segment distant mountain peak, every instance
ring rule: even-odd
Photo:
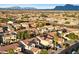
[[[32,7],[25,7],[13,6],[13,7],[1,8],[0,9],[1,10],[33,10],[37,8]]]
[[[67,4],[63,6],[57,6],[53,9],[56,10],[79,10],[79,6],[74,5],[70,4]]]
[[[64,5],[67,6],[73,6],[75,5],[69,4]]]

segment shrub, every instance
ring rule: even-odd
[[[40,53],[41,54],[48,54],[48,51],[46,49],[42,49]]]
[[[68,21],[66,21],[65,24],[70,24],[70,22]]]
[[[10,54],[14,54],[14,52],[15,54],[14,49],[9,49],[6,51]]]
[[[70,33],[67,35],[65,36],[72,40],[74,40],[78,39],[78,35],[75,35],[74,33]]]

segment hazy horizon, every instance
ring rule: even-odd
[[[66,4],[0,4],[0,8],[5,8],[17,6],[20,7],[33,7],[39,9],[52,9],[56,7],[54,6],[62,6]]]
[[[39,9],[52,9],[56,7],[57,6],[64,6],[66,4],[0,4],[0,8],[4,8],[13,7],[23,7],[21,8],[27,7],[31,7]],[[74,5],[79,5],[77,4],[71,4]]]

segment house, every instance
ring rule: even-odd
[[[49,35],[54,37],[56,33],[57,32],[50,32]]]
[[[0,52],[2,53],[6,53],[4,52],[9,53],[7,51],[10,49],[16,50],[18,47],[19,46],[18,43],[16,43],[12,44],[3,46],[0,46]]]
[[[13,24],[13,22],[11,21],[6,22],[9,24]]]
[[[39,33],[47,33],[48,31],[45,27],[41,27],[43,28],[38,29]]]
[[[3,28],[1,26],[0,28],[0,32],[3,32]]]
[[[29,29],[29,26],[27,22],[24,22],[20,24],[27,29]]]
[[[1,27],[3,28],[3,31],[4,33],[8,31],[8,27],[6,26]]]
[[[9,31],[14,31],[14,29],[11,24],[7,24],[4,26],[2,26],[3,32],[5,33]]]
[[[0,23],[0,25],[1,27],[6,26],[6,23]]]
[[[28,45],[29,41],[28,43],[28,40],[24,40],[19,42],[19,47],[20,47],[22,52],[25,54],[33,54],[33,52],[31,51],[29,46]]]
[[[9,32],[13,32],[15,30],[13,26],[14,25],[7,25],[8,29]]]
[[[27,54],[29,53],[30,54],[31,53],[32,55],[32,51],[35,55],[36,54],[40,52],[40,49],[39,48],[35,48],[35,45],[34,44],[30,45],[27,44],[29,43],[28,40],[23,40],[25,41],[20,41],[20,46],[21,44],[22,51]],[[23,47],[23,48],[22,49],[22,47]],[[26,52],[24,52],[24,51],[25,51]],[[29,52],[28,53],[28,51],[29,51]]]
[[[3,38],[2,36],[3,42],[4,43],[10,43],[17,42],[16,36],[16,32],[15,34],[13,33],[9,34],[4,34]]]
[[[57,39],[58,44],[63,45],[64,41],[64,39],[62,38],[58,38],[58,41]]]
[[[53,29],[58,30],[62,28],[59,26],[55,26],[55,28]]]
[[[14,49],[14,52],[17,53],[21,52],[21,48],[20,47],[16,47],[18,48]]]
[[[21,41],[20,40],[19,45],[21,48],[21,49],[25,49],[29,50],[28,41],[26,40],[27,41],[23,40],[25,41]]]
[[[57,36],[60,37],[62,37],[62,31],[60,30],[57,31]]]
[[[35,54],[36,54],[40,53],[41,49],[37,48],[33,48],[35,47],[31,48],[31,51]]]
[[[41,42],[40,43],[45,46],[48,46],[50,43],[49,42],[45,40],[41,40]]]
[[[38,36],[37,35],[37,39],[40,40],[40,43],[45,46],[47,46],[51,44],[47,41],[42,39]]]
[[[50,32],[54,30],[54,27],[50,25],[51,26],[44,26],[47,30],[48,28],[49,33]]]
[[[36,23],[33,22],[29,22],[29,27],[36,28]]]
[[[37,30],[41,33],[45,33],[52,32],[54,29],[54,27],[50,26],[43,26],[45,27],[37,28]]]
[[[16,30],[20,29],[21,25],[19,24],[15,24],[17,23],[13,24],[13,26]]]
[[[39,34],[39,31],[35,28],[30,28],[29,30],[31,37],[33,37]]]

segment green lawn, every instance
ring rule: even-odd
[[[41,54],[48,54],[48,51],[46,49],[42,49],[40,53]]]
[[[78,39],[78,35],[75,35],[74,33],[70,33],[67,35],[65,36],[67,37],[72,40],[69,41],[74,41]]]

